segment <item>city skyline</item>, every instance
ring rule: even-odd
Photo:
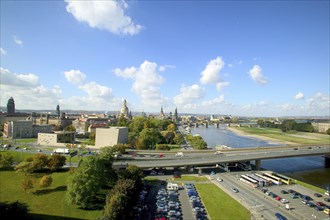
[[[213,1],[125,1],[51,1],[50,2],[28,1],[1,2],[1,105],[5,107],[10,96],[14,98],[17,109],[54,109],[58,103],[62,109],[96,111],[118,111],[125,98],[131,112],[159,112],[161,107],[167,112],[173,111],[176,107],[180,113],[255,116],[329,116],[330,99],[329,94],[329,1],[264,2],[256,1],[241,2]]]

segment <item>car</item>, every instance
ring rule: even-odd
[[[220,151],[216,151],[214,154],[218,155],[223,153]]]
[[[300,197],[296,194],[291,193],[290,196],[291,198],[296,199],[294,198],[298,198]]]
[[[38,152],[42,152],[42,150],[40,149],[35,150]]]
[[[330,209],[324,209],[324,213],[328,215],[330,215]]]
[[[282,199],[280,196],[275,197],[276,200],[279,201]]]
[[[323,196],[319,193],[314,193],[314,196],[318,197],[322,197]]]
[[[306,205],[310,207],[315,207],[316,205],[315,204],[311,202],[307,202]]]
[[[281,190],[281,194],[287,194],[289,193],[285,190]]]
[[[210,175],[215,175],[216,174],[213,170],[212,172],[211,170]]]
[[[324,198],[325,203],[326,202],[330,202],[330,198]]]
[[[222,179],[219,177],[218,177],[215,179],[219,182],[222,182],[224,180]]]
[[[238,193],[240,191],[236,188],[232,187],[231,190],[236,193]]]
[[[323,207],[319,206],[315,206],[314,209],[318,211],[323,211],[325,209]]]
[[[312,199],[310,196],[304,195],[301,197],[303,200],[311,201]]]
[[[303,204],[307,204],[308,201],[303,199],[302,202]]]
[[[325,206],[325,204],[321,202],[316,202],[315,204],[318,206]]]
[[[286,199],[283,198],[279,201],[284,204],[285,204],[290,202]]]
[[[283,215],[279,213],[275,213],[275,217],[279,220],[287,220],[287,218],[283,216]]]

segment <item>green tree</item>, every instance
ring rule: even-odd
[[[163,138],[167,144],[173,144],[174,142],[175,133],[172,131],[165,130],[167,131],[162,131],[161,133],[163,137]]]
[[[95,142],[96,132],[90,132],[89,137],[90,140],[94,140]]]
[[[71,124],[72,125],[68,125],[68,126],[64,128],[64,131],[75,132],[76,131],[75,127]]]
[[[171,123],[167,126],[167,130],[170,131],[174,132],[178,129],[177,128],[176,124],[172,123]]]
[[[152,128],[144,128],[140,133],[139,135],[139,139],[137,145],[138,148],[141,149],[153,149],[153,148],[156,144],[161,142],[162,138],[161,134],[156,129]]]
[[[81,162],[80,166],[76,169],[74,173],[69,179],[67,187],[67,199],[70,204],[76,205],[84,209],[92,209],[96,207],[94,203],[100,190],[104,186],[106,181],[105,166],[102,160],[96,155],[89,157]]]
[[[40,171],[47,167],[48,163],[48,156],[47,156],[43,154],[37,154],[33,156],[32,165],[33,172]]]
[[[125,154],[126,150],[128,147],[128,145],[127,144],[123,144],[119,143],[120,144],[117,144],[113,146],[112,147],[113,152],[117,152],[121,154]]]
[[[99,219],[104,220],[113,220],[122,219],[123,216],[125,211],[125,206],[122,205],[125,204],[125,195],[122,193],[114,193],[112,194],[108,193],[106,199],[106,203],[102,212],[103,216]]]
[[[185,141],[183,135],[180,133],[176,133],[174,139],[173,139],[176,144],[180,145],[184,144]]]
[[[25,177],[21,183],[21,188],[24,190],[25,196],[27,191],[28,190],[33,188],[33,180],[31,178],[27,178],[25,175]]]
[[[49,187],[52,183],[53,179],[51,176],[47,175],[43,176],[40,180],[39,183],[41,187],[45,188]]]
[[[117,121],[117,126],[123,127],[127,127],[129,125],[129,121],[123,116],[121,116]]]
[[[13,156],[7,153],[5,154],[0,154],[0,170],[7,170],[12,169],[12,166],[14,162],[14,160]]]
[[[34,170],[32,164],[32,162],[30,161],[22,161],[22,162],[16,165],[14,169],[19,172],[21,172],[25,174],[26,175],[33,172]]]
[[[64,166],[65,164],[66,159],[65,156],[57,154],[52,154],[54,155],[51,155],[49,159],[47,164],[48,168],[52,171],[55,171]]]
[[[165,151],[171,150],[170,149],[170,147],[166,144],[156,144],[156,150]]]
[[[326,134],[330,135],[330,129],[329,127],[326,131]]]
[[[138,134],[139,133],[143,130],[144,126],[144,125],[147,120],[145,117],[139,116],[138,117],[134,117],[129,125],[129,128],[130,132],[133,132]]]

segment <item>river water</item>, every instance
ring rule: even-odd
[[[325,189],[328,186],[330,186],[330,168],[324,168],[324,158],[320,156],[310,156],[308,157],[300,157],[277,159],[266,160],[262,160],[261,164],[262,168],[285,174],[317,186],[321,187]],[[218,128],[212,125],[207,128],[202,126],[195,128],[191,128],[191,134],[197,134],[201,135],[208,145],[208,147],[213,148],[217,145],[226,145],[232,148],[259,147],[266,146],[274,147],[284,145],[276,142],[262,140],[257,138],[237,135],[237,134],[229,130],[225,125],[222,125]],[[322,178],[318,177],[322,174]]]

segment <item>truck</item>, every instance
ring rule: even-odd
[[[70,154],[69,149],[65,148],[58,148],[54,150],[53,153],[56,154],[69,154],[69,152]]]

